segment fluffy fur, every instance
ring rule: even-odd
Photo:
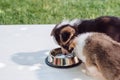
[[[120,43],[117,42],[111,39],[111,38],[104,34],[100,33],[84,33],[86,34],[82,34],[75,39],[74,39],[76,43],[75,46],[74,51],[76,54],[83,62],[86,66],[87,70],[88,70],[89,74],[96,78],[98,78],[100,80],[120,80]]]
[[[116,41],[120,42],[120,18],[111,16],[101,16],[103,17],[99,17],[95,19],[85,20],[76,19],[71,21],[68,20],[64,21],[61,22],[54,27],[51,33],[52,37],[53,35],[54,37],[57,42],[61,47],[69,52],[72,51],[72,47],[71,50],[69,47],[71,43],[70,42],[72,39],[83,33],[90,32],[98,32],[107,34],[109,36]]]

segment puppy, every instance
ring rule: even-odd
[[[86,32],[98,32],[107,34],[109,36],[116,41],[120,42],[120,18],[111,16],[101,16],[103,17],[99,17],[95,19],[85,20],[76,19],[71,21],[63,21],[55,26],[52,31],[51,34],[55,39],[56,42],[62,47],[62,51],[64,54],[71,53],[73,49],[72,47],[70,50],[69,45],[70,45],[72,40],[79,35]]]
[[[117,42],[112,39],[106,35],[102,33],[84,33],[73,39],[70,46],[73,44],[74,44],[74,51],[78,57],[80,59],[81,59],[84,64],[85,64],[86,68],[91,76],[92,76],[99,79],[100,80],[120,80],[120,43]]]

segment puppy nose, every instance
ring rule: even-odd
[[[65,54],[65,55],[69,53],[67,50],[62,47],[61,49],[63,54]]]

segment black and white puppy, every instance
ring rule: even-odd
[[[120,80],[120,43],[119,43],[116,41],[115,41],[108,36],[102,33],[86,33],[82,34],[72,40],[71,44],[74,44],[74,51],[78,57],[78,58],[82,60],[82,61],[85,65],[88,72],[88,74],[89,74],[94,77],[100,80]]]
[[[114,40],[120,42],[120,18],[111,16],[101,16],[103,17],[99,17],[95,19],[85,20],[76,19],[71,21],[63,21],[56,25],[53,30],[52,29],[51,35],[54,36],[54,37],[56,41],[62,48],[62,52],[66,54],[67,53],[71,53],[73,51],[74,47],[71,47],[75,45],[73,43],[71,46],[71,42],[74,38],[83,33],[90,32],[98,32],[107,34],[109,36]]]

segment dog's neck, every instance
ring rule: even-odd
[[[92,35],[92,33],[85,33],[80,35],[74,40],[76,41],[76,45],[74,49],[75,54],[77,55],[79,59],[80,59],[84,62],[86,62],[86,58],[85,58],[83,50],[86,44],[86,39],[87,41],[88,37]]]

